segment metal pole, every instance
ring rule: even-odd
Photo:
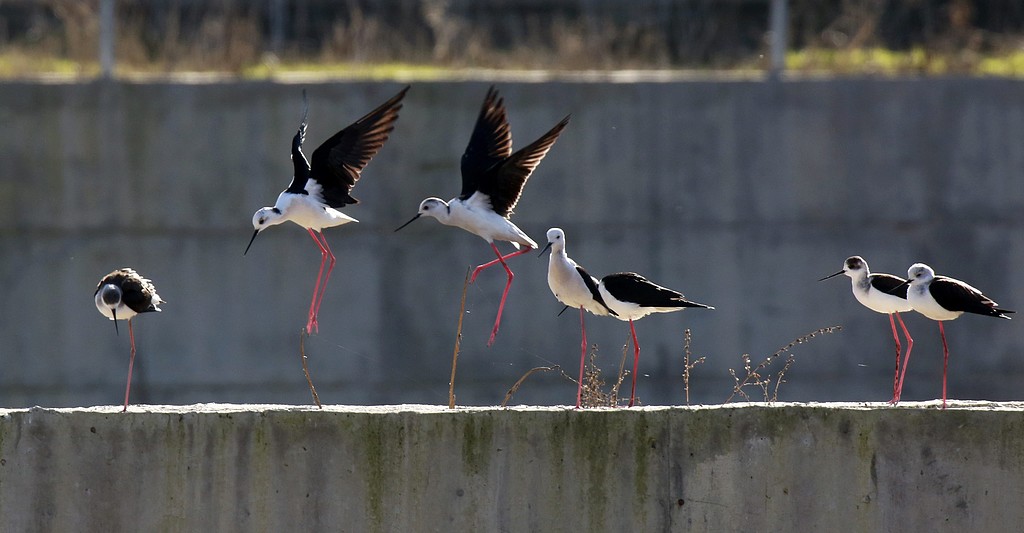
[[[788,0],[771,0],[770,11],[770,25],[769,29],[771,37],[770,42],[770,70],[769,75],[770,79],[779,79],[785,69],[785,58],[787,43],[788,17],[787,13],[788,9]]]
[[[114,0],[100,0],[99,9],[99,58],[102,78],[107,79],[112,78],[115,66],[114,59],[115,25],[115,9]]]
[[[280,55],[284,46],[285,30],[287,12],[285,0],[270,0],[269,8],[271,32],[271,44],[270,48],[272,53],[278,56]]]

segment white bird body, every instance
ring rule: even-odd
[[[606,316],[610,314],[608,309],[603,302],[597,300],[587,282],[590,281],[593,287],[599,286],[599,280],[591,276],[579,267],[575,261],[567,256],[564,231],[559,228],[550,228],[547,233],[548,241],[551,249],[547,280],[550,289],[558,301],[572,308],[583,308],[590,313],[600,316]]]
[[[313,192],[320,187],[311,180],[306,184],[310,194],[297,194],[286,191],[280,192],[274,207],[266,207],[259,210],[254,216],[254,226],[266,227],[283,223],[289,221],[308,229],[319,232],[325,228],[338,226],[352,222],[359,221],[332,207],[326,205],[320,197],[319,191]]]
[[[489,243],[493,243],[495,240],[508,241],[518,250],[522,244],[532,249],[538,248],[536,242],[507,218],[498,214],[491,209],[488,196],[477,191],[466,200],[455,198],[447,202],[435,197],[425,199],[420,205],[419,214],[435,218],[442,224],[458,227],[479,236]]]
[[[878,313],[887,314],[910,311],[914,309],[907,299],[883,291],[873,287],[867,273],[862,271],[858,273],[847,273],[851,278],[852,291],[857,301],[866,307]],[[874,273],[870,276],[879,276]]]
[[[987,297],[979,290],[962,281],[944,276],[936,276],[932,267],[922,263],[917,263],[908,268],[908,300],[914,310],[935,321],[943,321],[954,320],[966,312],[1001,318],[1010,319],[1005,313],[1013,313],[1013,311],[997,308],[998,304]]]
[[[913,308],[906,298],[906,292],[903,287],[906,280],[889,274],[879,273],[871,273],[868,264],[861,256],[851,256],[845,261],[843,270],[821,279],[820,281],[842,274],[850,278],[852,291],[857,301],[866,307],[878,313],[887,314],[912,311]]]
[[[908,291],[908,300],[911,304],[914,310],[928,318],[937,321],[943,321],[954,320],[962,315],[965,311],[951,311],[944,308],[938,304],[928,289],[928,282],[915,282],[916,280],[911,282]]]
[[[683,307],[645,307],[632,302],[625,302],[615,299],[608,291],[606,287],[602,284],[599,288],[600,293],[605,300],[607,304],[616,314],[616,318],[623,321],[627,321],[636,320],[657,312],[663,313],[668,312],[680,311],[684,309]]]

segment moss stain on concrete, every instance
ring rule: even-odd
[[[369,525],[375,531],[385,531],[384,513],[385,465],[386,458],[385,415],[373,414],[366,414],[366,418],[363,442],[363,450],[365,471],[366,495],[365,493]]]
[[[490,460],[494,452],[493,447],[495,417],[490,413],[466,413],[462,433],[462,454],[463,462],[469,472],[473,475],[478,475],[486,473],[489,467]]]
[[[621,460],[617,453],[617,447],[610,437],[623,435],[622,425],[629,419],[619,415],[618,411],[587,411],[572,419],[570,438],[572,443],[573,463],[580,466],[581,474],[580,481],[586,489],[581,493],[587,503],[586,507],[589,509],[587,527],[591,530],[605,530],[607,503],[606,483],[617,483],[621,481],[608,479],[609,464]]]

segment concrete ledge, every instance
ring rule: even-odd
[[[576,411],[564,408],[470,408],[451,411],[437,406],[331,407],[320,410],[294,406],[246,405],[140,406],[125,415],[114,408],[0,410],[0,531],[877,531],[1012,531],[1024,522],[1024,403],[955,402],[945,412],[929,401],[890,408],[880,404],[739,404],[709,407],[665,407]]]

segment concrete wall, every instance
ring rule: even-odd
[[[890,397],[893,350],[887,319],[856,304],[846,278],[815,282],[840,268],[847,255],[863,254],[875,270],[901,274],[916,260],[970,282],[1010,309],[1024,307],[1024,183],[1024,83],[1004,80],[893,80],[502,83],[517,147],[531,141],[569,112],[573,121],[528,184],[513,220],[540,242],[551,225],[566,229],[570,254],[597,276],[632,269],[718,309],[648,317],[636,325],[642,347],[639,396],[647,404],[682,404],[682,331],[692,328],[694,354],[708,356],[690,380],[692,401],[715,404],[727,398],[743,352],[759,360],[796,337],[819,327],[842,323],[844,331],[799,346],[780,398],[792,400],[882,400]],[[0,405],[94,405],[120,402],[129,342],[94,310],[91,298],[97,279],[114,268],[129,264],[153,279],[167,302],[164,313],[136,319],[139,350],[132,398],[147,403],[240,402],[306,403],[309,399],[298,358],[298,340],[320,257],[306,233],[294,224],[269,229],[243,258],[253,211],[272,202],[290,180],[289,145],[301,112],[301,87],[309,91],[311,148],[401,88],[395,82],[237,83],[113,83],[77,84],[6,83],[0,86],[0,363]],[[394,234],[425,196],[453,197],[460,190],[458,164],[487,84],[482,82],[414,82],[392,138],[353,192],[364,203],[347,211],[362,222],[326,232],[339,260],[321,311],[321,333],[305,343],[318,388],[327,403],[445,403],[460,292],[466,268],[493,257],[484,240],[426,219]],[[574,313],[563,314],[546,286],[546,260],[527,255],[511,262],[516,275],[496,347],[484,347],[505,279],[499,270],[485,272],[469,292],[457,391],[460,403],[495,405],[518,377],[531,367],[556,363],[573,372],[578,364],[579,326]],[[1013,399],[1024,371],[1022,323],[970,316],[949,324],[951,397]],[[916,344],[903,398],[930,399],[940,395],[941,350],[935,324],[919,316],[906,317]],[[629,328],[616,320],[590,317],[588,333],[605,371],[616,369]],[[533,404],[570,404],[576,386],[549,373],[530,377],[515,400]]]
[[[554,408],[466,409],[450,412],[438,407],[409,406],[312,409],[277,406],[217,406],[159,407],[122,414],[109,408],[7,410],[0,412],[0,528],[4,531],[616,531],[908,531],[1016,531],[1024,521],[1023,405],[976,404],[939,412],[934,404],[895,409],[849,405],[798,405],[574,411]]]

